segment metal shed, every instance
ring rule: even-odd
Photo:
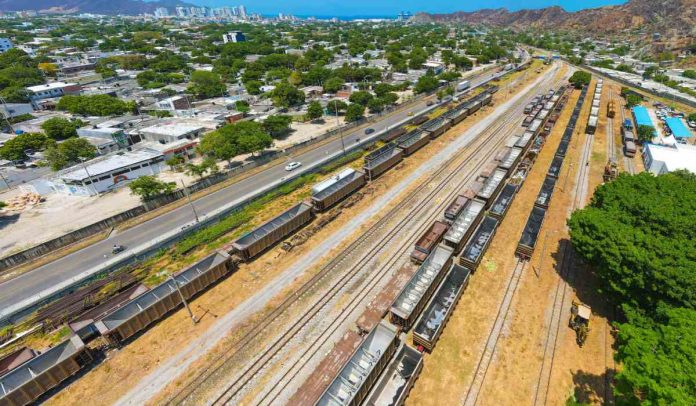
[[[84,367],[92,362],[92,357],[88,350],[78,336],[74,335],[71,338],[38,355],[0,377],[0,404],[13,406],[30,404],[48,391],[78,372]]]
[[[444,237],[444,243],[453,248],[454,248],[455,253],[460,251],[470,235],[473,231],[483,215],[484,211],[485,202],[478,200],[472,200],[464,209],[456,219]]]
[[[347,168],[334,176],[315,185],[312,189],[312,202],[315,209],[321,211],[328,209],[364,185],[366,182],[364,173],[355,170],[351,168]]]
[[[204,290],[230,272],[232,268],[227,254],[223,252],[216,252],[176,274],[170,279],[135,298],[97,321],[95,325],[99,332],[113,344],[117,345],[156,322],[163,318],[171,311],[183,304],[177,289],[177,285],[185,299],[189,299]]]
[[[236,240],[232,245],[234,251],[239,252],[243,259],[249,260],[289,235],[304,225],[311,221],[313,217],[312,208],[309,204],[303,202],[294,206],[285,212]]]
[[[408,330],[415,321],[418,316],[432,294],[444,276],[452,261],[453,248],[442,245],[438,245],[426,259],[413,276],[409,282],[402,290],[392,305],[390,311],[390,321],[404,330]]]
[[[498,224],[498,220],[490,216],[485,216],[478,228],[467,243],[460,257],[460,264],[473,272],[475,271],[495,234]]]
[[[468,285],[471,273],[468,269],[456,264],[452,264],[451,269],[438,289],[434,294],[432,299],[414,328],[413,339],[415,345],[420,345],[428,351],[432,351],[447,322],[463,293]]]
[[[369,393],[371,388],[384,370],[398,346],[397,329],[382,320],[369,334],[356,350],[315,404],[317,406],[359,406]]]

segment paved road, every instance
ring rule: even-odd
[[[42,293],[53,287],[103,263],[107,258],[111,258],[111,248],[115,243],[131,247],[137,247],[190,223],[194,220],[191,208],[185,205],[167,213],[124,231],[118,234],[0,284],[0,309],[6,308],[21,301]],[[283,165],[276,165],[225,188],[193,201],[198,215],[202,216],[235,201],[239,201],[288,175]],[[290,160],[302,162],[303,166],[292,174],[308,170],[312,164],[316,164],[341,151],[342,145],[340,138],[307,152],[293,157]],[[429,108],[424,100],[405,109],[392,114],[371,125],[376,131],[372,136],[377,136],[380,132],[408,118],[410,113],[417,114]],[[343,142],[348,146],[367,139],[362,128],[344,133]],[[472,88],[490,79],[493,73],[487,73],[471,79]]]

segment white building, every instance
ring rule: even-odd
[[[164,156],[159,152],[148,149],[141,149],[130,152],[113,154],[91,160],[81,165],[77,165],[59,172],[56,176],[64,186],[55,183],[52,188],[57,191],[73,195],[92,195],[109,191],[122,186],[139,177],[149,175],[157,175],[163,169]]]
[[[646,144],[643,149],[643,157],[645,168],[650,172],[657,175],[684,169],[696,174],[696,146],[690,145],[677,144],[674,146],[667,146],[651,144]]]
[[[61,97],[66,94],[79,94],[80,86],[74,83],[55,82],[45,84],[27,87],[26,89],[29,93],[29,98],[34,108],[38,108],[38,101],[46,99]]]
[[[8,118],[12,118],[26,114],[30,114],[33,112],[33,108],[31,104],[27,103],[5,103],[0,105],[0,114],[4,117]]]
[[[1,37],[0,38],[0,53],[3,53],[10,49],[14,47],[12,42],[9,38]]]
[[[154,13],[155,17],[160,18],[164,18],[169,16],[169,12],[168,12],[167,8],[163,7],[159,7],[155,9]]]
[[[224,44],[232,42],[233,43],[242,42],[246,41],[246,38],[244,34],[240,31],[232,31],[222,35]]]
[[[140,132],[145,140],[166,144],[178,141],[184,139],[193,140],[199,137],[205,129],[205,127],[201,125],[187,124],[172,122],[152,126],[141,129]]]

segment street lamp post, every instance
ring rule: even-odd
[[[197,224],[198,222],[199,224],[199,218],[196,210],[194,204],[193,206],[192,201],[188,190],[184,183],[184,179],[180,179],[184,192],[186,195],[188,202],[188,203],[191,208],[195,218]]]
[[[344,156],[346,153],[344,141],[342,132],[342,128],[341,128],[338,116],[337,102],[334,100],[335,113],[336,119],[337,124],[342,146],[342,152]]]

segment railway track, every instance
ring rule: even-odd
[[[623,156],[625,170],[630,174],[635,174],[636,172],[635,164],[632,157]],[[625,108],[624,106],[620,106],[621,116],[621,120],[622,126],[625,119],[626,117],[625,112]]]
[[[614,128],[614,119],[607,116],[606,133],[607,155],[608,159],[616,160],[616,150]],[[613,95],[613,91],[609,87],[609,100],[610,102],[614,100]]]
[[[294,295],[286,300],[248,333],[229,351],[217,360],[189,385],[188,385],[173,398],[169,403],[181,403],[193,393],[194,389],[220,371],[232,360],[241,348],[255,340],[258,336],[300,298],[324,280],[326,276],[340,264],[349,260],[354,252],[371,241],[370,237],[374,235],[378,230],[384,227],[391,215],[387,215],[377,223],[320,271],[314,278],[307,283]],[[263,355],[267,362],[256,363],[242,373],[240,383],[249,382],[273,357],[273,351],[266,351]],[[239,392],[239,385],[233,385],[223,392],[223,396],[218,397],[218,402],[229,399]],[[423,185],[407,197],[404,201],[411,201],[414,196],[424,189]],[[406,204],[405,202],[393,208],[389,213],[395,213]],[[432,174],[431,179],[442,173],[441,169]],[[287,341],[289,336],[285,335],[281,341]],[[371,251],[375,251],[374,246]],[[298,331],[297,326],[294,330]]]
[[[574,279],[574,273],[575,254],[568,239],[560,241],[560,249],[562,257],[559,269],[559,275],[554,297],[551,319],[545,341],[542,363],[538,376],[534,399],[534,405],[546,405],[560,332],[564,325],[563,320],[568,301],[569,283]],[[568,210],[568,214],[583,206],[586,199],[590,169],[589,162],[594,135],[586,135],[581,156],[578,165],[578,172],[573,193],[573,201]],[[583,136],[578,130],[576,125],[576,136]],[[568,165],[569,171],[574,166]]]
[[[504,326],[507,322],[512,300],[516,292],[523,272],[529,261],[518,258],[515,268],[511,275],[503,298],[499,306],[495,321],[488,336],[483,353],[476,366],[472,380],[463,403],[466,406],[472,406],[476,404],[481,389],[485,380],[490,365],[494,357],[499,339]]]
[[[402,219],[398,224],[410,222],[412,218],[421,218],[416,232],[411,233],[411,237],[405,238],[396,230],[380,242],[377,253],[368,255],[368,261],[375,257],[381,249],[396,238],[403,239],[402,243],[394,250],[395,254],[388,257],[377,270],[373,272],[348,304],[342,304],[342,309],[337,317],[332,317],[330,322],[309,345],[308,349],[302,351],[302,357],[286,366],[279,379],[265,386],[272,388],[254,400],[254,404],[271,404],[275,402],[284,390],[319,351],[335,331],[339,329],[341,324],[351,319],[351,313],[362,309],[360,303],[372,296],[375,283],[386,276],[403,257],[403,253],[414,243],[416,238],[430,226],[432,222],[439,217],[446,206],[464,187],[478,175],[478,171],[474,170],[488,162],[505,142],[506,137],[502,137],[492,145],[490,139],[511,125],[516,125],[517,114],[510,114],[507,119],[493,124],[483,131],[494,133],[489,137],[481,138],[481,141],[465,160],[453,170],[448,169],[452,162],[445,165],[446,170],[450,170],[446,177],[440,183],[426,198],[418,207],[417,211]],[[235,378],[235,383],[223,396],[218,398],[215,403],[233,402],[244,383]],[[436,206],[428,205],[445,185],[456,179],[458,179],[455,187]],[[308,324],[307,316],[300,319],[302,324]],[[286,343],[280,343],[284,345],[275,352],[281,352]],[[458,178],[464,171],[469,175]]]

